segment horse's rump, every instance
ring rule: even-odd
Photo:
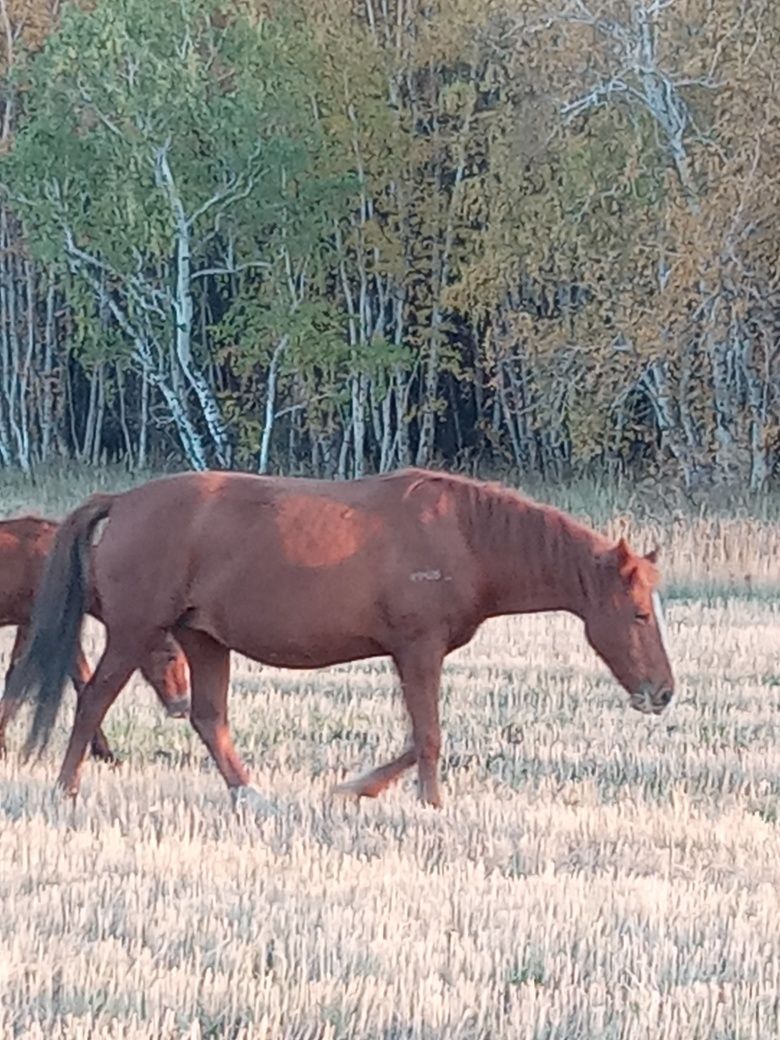
[[[29,622],[35,593],[43,574],[47,555],[53,543],[57,529],[56,522],[33,516],[25,516],[0,522],[0,625],[23,625]]]

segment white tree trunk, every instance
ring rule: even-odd
[[[192,355],[192,332],[193,314],[190,227],[168,163],[166,146],[157,152],[156,165],[158,183],[165,189],[174,218],[175,227],[176,274],[174,295],[171,301],[175,327],[174,331],[175,355],[185,378],[194,392],[197,399],[212,442],[218,464],[222,467],[229,467],[231,463],[231,445],[218,403],[211,386],[197,365]]]
[[[276,406],[276,392],[278,372],[281,357],[288,343],[288,336],[283,336],[275,348],[269,366],[266,394],[264,423],[260,447],[257,473],[264,474],[268,472],[268,464],[270,449],[271,437],[274,425]]]

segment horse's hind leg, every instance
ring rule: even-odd
[[[188,658],[190,671],[191,698],[190,721],[208,749],[228,787],[232,790],[248,787],[249,776],[235,749],[228,725],[227,701],[230,669],[230,651],[206,633],[190,629],[177,630],[177,637]]]
[[[77,711],[85,689],[90,679],[91,672],[81,647],[79,646],[73,668],[71,672],[71,679],[77,694]],[[90,743],[91,756],[98,760],[110,764],[117,764],[117,760],[108,743],[102,728],[98,727]]]
[[[7,724],[12,720],[18,709],[20,702],[12,702],[4,697],[0,702],[0,757],[4,757],[6,753],[6,746],[5,735]],[[13,646],[11,652],[9,665],[5,677],[5,686],[7,687],[11,676],[22,654],[27,637],[28,625],[18,625]]]
[[[78,700],[76,713],[68,746],[58,779],[58,785],[73,797],[77,794],[80,781],[80,772],[88,745],[96,734],[107,711],[134,671],[139,654],[130,650],[124,645],[120,648],[113,645],[109,634],[107,646],[93,674],[82,690]]]

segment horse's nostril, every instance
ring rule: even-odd
[[[673,693],[670,687],[662,690],[660,696],[660,700],[663,705],[668,705],[672,698]]]

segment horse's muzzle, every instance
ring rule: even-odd
[[[630,695],[630,702],[632,707],[644,714],[653,714],[660,715],[669,704],[673,696],[673,687],[664,685],[653,687],[649,684],[643,684],[639,689]]]

